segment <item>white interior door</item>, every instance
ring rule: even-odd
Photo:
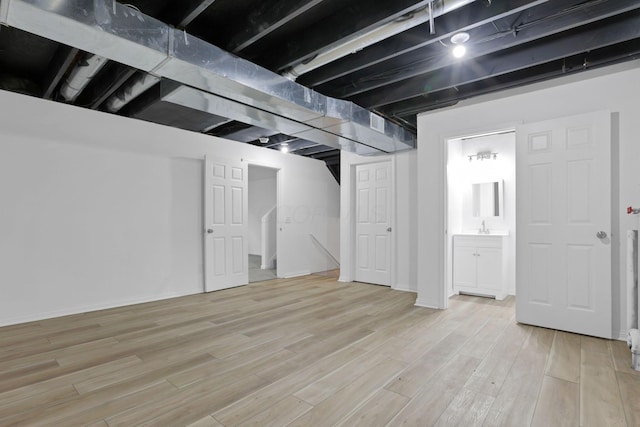
[[[208,292],[241,285],[248,284],[248,257],[247,164],[241,161],[225,160],[208,156],[205,159],[205,192],[204,197],[205,213],[205,291]]]
[[[389,162],[359,165],[356,169],[356,262],[355,281],[384,285],[390,286],[391,246],[391,166]]]
[[[516,317],[519,322],[589,335],[610,338],[612,334],[611,315],[611,227],[610,114],[605,111],[519,126],[517,130],[517,198]]]

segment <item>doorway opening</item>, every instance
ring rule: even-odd
[[[447,139],[446,204],[447,230],[445,248],[447,296],[451,297],[460,294],[481,296],[503,300],[515,295],[516,179],[516,130],[510,129],[483,134]]]
[[[248,250],[249,283],[271,280],[277,278],[277,179],[278,169],[255,165],[248,165],[248,223],[249,227]]]

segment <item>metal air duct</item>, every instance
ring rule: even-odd
[[[140,70],[184,84],[165,93],[166,100],[206,111],[215,110],[230,118],[350,151],[359,151],[357,147],[367,147],[362,151],[391,152],[415,148],[415,135],[395,124],[350,102],[327,97],[277,74],[228,53],[183,31],[176,30],[159,21],[111,0],[3,0],[0,4],[0,22],[7,25],[122,63]]]
[[[105,106],[107,111],[114,113],[118,111],[127,104],[148,89],[160,81],[160,78],[159,78],[147,73],[140,73],[131,78],[125,86],[120,89],[106,101]]]
[[[95,75],[101,70],[108,61],[108,59],[94,54],[86,54],[73,69],[63,84],[60,89],[60,95],[66,100],[70,102],[74,101],[84,89]]]

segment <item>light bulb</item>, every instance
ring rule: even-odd
[[[287,153],[289,152],[289,148],[287,143],[282,143],[281,146],[280,151],[283,153]]]
[[[462,58],[465,54],[466,53],[466,49],[465,46],[460,44],[455,46],[452,52],[454,57],[458,58]]]

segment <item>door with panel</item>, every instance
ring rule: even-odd
[[[246,284],[248,283],[248,227],[247,164],[241,160],[224,159],[206,156],[205,160],[204,205],[205,230],[204,239],[205,291],[208,292]]]
[[[522,125],[517,130],[517,190],[516,317],[519,322],[583,334],[608,338],[612,337],[611,252],[611,169],[610,112],[595,112],[593,113]]]
[[[356,262],[355,281],[389,286],[391,279],[391,168],[390,161],[370,164],[357,165],[356,170]]]

